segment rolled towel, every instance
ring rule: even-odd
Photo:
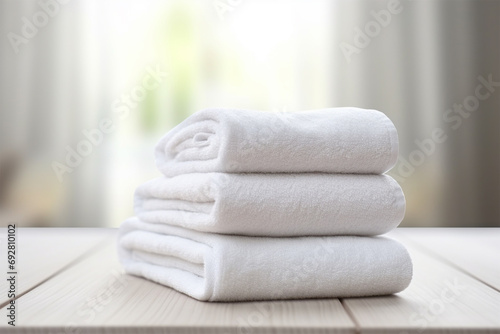
[[[397,160],[398,150],[398,139],[396,129],[391,121],[381,112],[356,108],[333,108],[292,113],[275,113],[222,109],[211,109],[198,112],[188,118],[164,136],[157,145],[155,153],[157,165],[161,172],[167,176],[196,172],[313,172],[381,174],[393,167]]]
[[[204,301],[228,301],[369,296],[390,294],[402,291],[409,285],[412,277],[412,267],[411,260],[404,246],[393,240],[382,237],[358,237],[352,236],[324,237],[272,238],[233,236],[198,232],[168,225],[147,223],[132,217],[121,225],[119,236],[119,257],[127,273],[143,277],[175,289],[194,298]]]
[[[135,196],[135,214],[144,221],[174,225],[205,232],[259,236],[359,235],[376,235],[385,233],[393,229],[402,221],[405,211],[405,201],[403,193],[397,182],[387,175],[333,174],[312,173],[296,174],[239,174],[217,173],[195,173],[181,175],[171,178],[164,177],[152,180],[138,187]]]

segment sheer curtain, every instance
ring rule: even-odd
[[[0,64],[1,68],[0,85],[1,115],[0,146],[0,159],[4,165],[15,160],[15,168],[4,186],[10,193],[3,206],[2,225],[8,220],[16,221],[19,225],[44,226],[85,226],[102,220],[103,210],[102,204],[103,162],[102,152],[96,151],[73,172],[65,175],[62,182],[58,182],[51,167],[53,161],[65,162],[66,146],[73,147],[81,138],[83,129],[92,125],[105,111],[104,106],[108,88],[109,54],[106,31],[96,31],[95,20],[99,20],[98,11],[94,10],[95,2],[75,1],[57,5],[59,10],[43,24],[43,15],[37,33],[24,43],[17,45],[17,53],[7,37],[10,32],[23,37],[23,17],[33,23],[34,17],[43,10],[37,0],[1,1],[0,6],[0,18],[2,40]]]
[[[398,127],[401,144],[400,157],[408,160],[413,151],[419,149],[414,140],[422,141],[430,137],[434,128],[441,128],[448,138],[444,143],[436,144],[435,153],[425,157],[425,162],[416,167],[411,175],[402,178],[396,167],[390,174],[399,177],[407,198],[407,213],[404,225],[429,226],[500,226],[500,87],[485,100],[480,102],[478,109],[463,118],[460,126],[456,130],[442,117],[455,104],[464,104],[468,96],[474,95],[480,76],[487,78],[490,74],[495,82],[500,82],[500,1],[399,1],[400,13],[392,15],[390,23],[371,39],[370,44],[352,57],[352,61],[348,64],[339,47],[341,41],[353,42],[353,29],[357,26],[364,29],[367,23],[374,20],[373,11],[387,10],[391,1],[378,1],[339,1],[334,3],[334,22],[340,22],[333,28],[335,35],[333,46],[340,58],[335,61],[336,66],[332,74],[335,80],[333,105],[355,105],[376,108],[387,113]]]
[[[390,173],[400,181],[407,198],[406,226],[500,226],[500,87],[494,86],[495,91],[472,112],[447,114],[449,109],[473,96],[482,76],[500,82],[500,1],[381,0],[253,1],[229,2],[232,7],[222,18],[212,2],[199,0],[141,1],[96,0],[59,2],[59,11],[15,52],[8,38],[9,33],[22,34],[24,16],[30,21],[42,7],[37,0],[0,2],[0,164],[0,225],[15,220],[21,225],[38,226],[115,226],[131,212],[133,187],[155,174],[151,147],[161,134],[197,109],[216,106],[281,111],[292,111],[337,106],[354,106],[378,109],[386,113],[398,127],[401,143],[400,164]],[[162,67],[169,75],[164,84],[149,96],[117,130],[59,182],[52,168],[52,161],[64,162],[68,147],[73,148],[83,139],[82,130],[94,128],[112,112],[113,102],[139,82],[149,65]],[[435,129],[441,129],[447,138],[408,170],[407,164],[419,157],[420,143],[427,142]],[[355,44],[359,28],[370,42],[347,57],[342,46]],[[444,116],[461,116],[457,130]]]

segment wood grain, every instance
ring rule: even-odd
[[[20,231],[25,243],[21,248],[25,267],[21,278],[35,287],[17,300],[19,326],[14,329],[6,325],[6,320],[0,323],[0,333],[209,333],[407,333],[500,333],[500,293],[495,289],[499,249],[497,241],[500,229],[486,231],[466,229],[399,229],[389,235],[407,245],[414,263],[414,278],[409,288],[400,294],[384,297],[279,301],[234,303],[207,303],[198,301],[165,287],[143,279],[124,274],[117,259],[114,231],[91,230],[87,236],[79,230]],[[95,249],[96,235],[106,238],[105,246],[89,253],[89,247]],[[47,246],[56,261],[54,265],[43,251]],[[28,277],[29,272],[34,278]]]
[[[168,288],[140,278],[124,275],[117,259],[115,245],[111,245],[96,253],[22,297],[19,301],[19,324],[24,327],[37,327],[37,333],[61,332],[66,328],[77,327],[78,333],[89,332],[99,332],[102,326],[106,326],[106,332],[142,332],[156,332],[162,328],[183,332],[244,333],[286,333],[290,332],[303,333],[354,333],[354,325],[340,303],[337,299],[233,303],[212,303],[200,302]]]
[[[389,235],[403,242],[407,247],[413,260],[414,268],[413,280],[409,288],[397,295],[384,297],[343,299],[343,303],[354,317],[364,333],[409,332],[440,333],[447,332],[473,333],[478,331],[485,332],[498,332],[500,328],[500,293],[472,277],[457,269],[428,255],[409,243],[396,232]]]
[[[113,229],[78,229],[42,228],[33,229],[27,228],[17,229],[16,236],[17,245],[16,264],[16,270],[18,274],[17,289],[17,296],[21,295],[70,265],[88,252],[94,250],[97,245],[113,235]],[[6,228],[0,232],[0,258],[3,263],[1,267],[6,269],[7,263],[7,247],[6,243],[7,233]],[[8,284],[0,284],[0,305],[3,306],[8,302],[7,292],[8,288]]]
[[[419,246],[426,250],[434,256],[452,264],[499,291],[500,291],[500,229],[490,228],[477,228],[473,229],[449,228],[446,229],[439,228],[435,229],[401,229],[396,233],[414,242]]]

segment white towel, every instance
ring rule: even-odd
[[[161,172],[168,176],[196,172],[313,172],[381,174],[393,167],[397,160],[398,150],[398,141],[397,132],[391,121],[382,112],[355,108],[334,108],[292,113],[275,113],[252,111],[217,109],[203,110],[192,115],[169,132],[159,141],[155,152],[157,165]]]
[[[356,237],[352,236],[328,237],[266,238],[222,235],[198,232],[162,224],[151,224],[132,218],[122,224],[119,236],[119,257],[127,273],[144,277],[173,288],[194,298],[205,301],[226,301],[365,296],[392,294],[403,290],[409,285],[412,275],[411,260],[404,246],[393,240],[382,237]]]
[[[383,175],[337,174],[305,173],[301,174],[238,174],[216,173],[195,173],[181,175],[171,178],[164,177],[152,180],[138,187],[135,196],[135,214],[144,221],[174,225],[206,232],[259,236],[358,235],[376,235],[385,233],[396,227],[403,220],[405,209],[405,200],[401,188],[391,177]]]

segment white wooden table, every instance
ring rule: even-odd
[[[115,245],[116,229],[18,229],[16,323],[16,328],[7,325],[8,286],[4,278],[0,284],[0,333],[224,333],[404,333],[408,332],[423,333],[500,333],[500,229],[406,229],[400,228],[388,235],[405,243],[410,252],[414,263],[414,278],[409,288],[398,295],[380,297],[232,303],[206,303],[197,301],[170,289],[143,279],[124,274],[116,257]],[[2,228],[0,235],[0,268],[7,273],[6,229]]]

